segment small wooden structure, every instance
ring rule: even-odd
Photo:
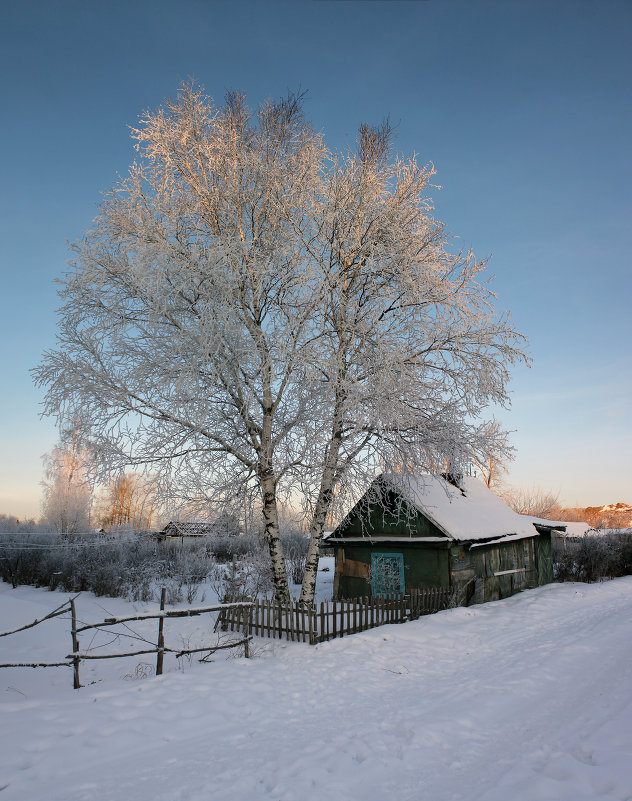
[[[156,535],[160,538],[178,538],[207,537],[217,532],[215,524],[207,522],[185,522],[171,521]]]
[[[430,587],[447,587],[454,593],[456,602],[461,604],[476,603],[507,597],[521,590],[553,581],[551,531],[560,528],[559,524],[542,521],[534,523],[513,511],[477,478],[427,475],[383,474],[374,481],[370,488],[335,530],[325,538],[324,545],[334,548],[336,563],[334,582],[334,598],[341,599],[409,592]]]

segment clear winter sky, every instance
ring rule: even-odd
[[[219,102],[230,88],[245,92],[251,105],[293,89],[308,89],[307,114],[333,148],[352,144],[360,122],[379,123],[387,114],[397,126],[396,149],[436,165],[435,213],[456,237],[453,247],[472,247],[479,256],[490,255],[499,307],[510,311],[518,328],[529,337],[533,368],[515,370],[512,410],[502,415],[518,453],[509,477],[514,484],[540,485],[574,506],[632,500],[631,218],[632,78],[632,1],[626,0],[249,0],[4,1],[0,11],[1,114],[0,321],[0,512],[37,516],[41,494],[41,455],[53,447],[57,435],[52,422],[39,419],[40,392],[34,389],[28,371],[54,343],[57,299],[53,280],[65,270],[68,240],[76,240],[95,217],[100,195],[135,158],[128,129],[145,109],[154,108],[191,75]]]

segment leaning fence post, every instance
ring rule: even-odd
[[[164,625],[164,617],[159,617],[158,634],[157,655],[156,666],[156,675],[162,675],[163,670],[164,650],[164,635],[163,631]],[[162,587],[161,593],[160,610],[164,612],[166,596],[166,588]]]
[[[78,656],[79,650],[79,643],[76,631],[77,623],[76,617],[75,600],[73,597],[70,601],[71,613],[71,632],[73,656],[73,688],[77,689],[81,687],[79,676],[79,669],[80,657]]]

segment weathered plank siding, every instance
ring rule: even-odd
[[[362,597],[372,597],[371,566],[371,553],[377,550],[384,553],[402,554],[404,562],[404,592],[432,587],[451,587],[448,544],[434,543],[430,544],[414,543],[406,545],[381,541],[378,546],[367,543],[336,545],[335,552],[334,598],[343,599]]]
[[[404,554],[405,593],[429,587],[446,587],[456,590],[459,603],[481,603],[508,597],[524,589],[532,588],[552,580],[551,570],[546,570],[550,560],[537,556],[543,548],[546,554],[546,544],[541,545],[542,534],[531,538],[470,548],[470,543],[432,544],[412,544],[403,548],[402,543],[354,544],[339,545],[335,547],[334,599],[348,599],[372,596],[371,569],[371,554],[377,547],[382,552]]]
[[[536,556],[536,543],[538,534],[532,538],[524,539],[473,548],[470,551],[473,563],[475,576],[475,588],[471,601],[476,604],[508,597],[522,590],[538,586],[539,578]]]

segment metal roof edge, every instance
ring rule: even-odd
[[[474,548],[511,541],[516,541],[521,539],[525,539],[538,536],[538,532],[534,529],[533,533],[528,534],[524,533],[519,534],[515,533],[505,535],[501,537],[483,541],[477,541],[470,544],[470,550]]]

